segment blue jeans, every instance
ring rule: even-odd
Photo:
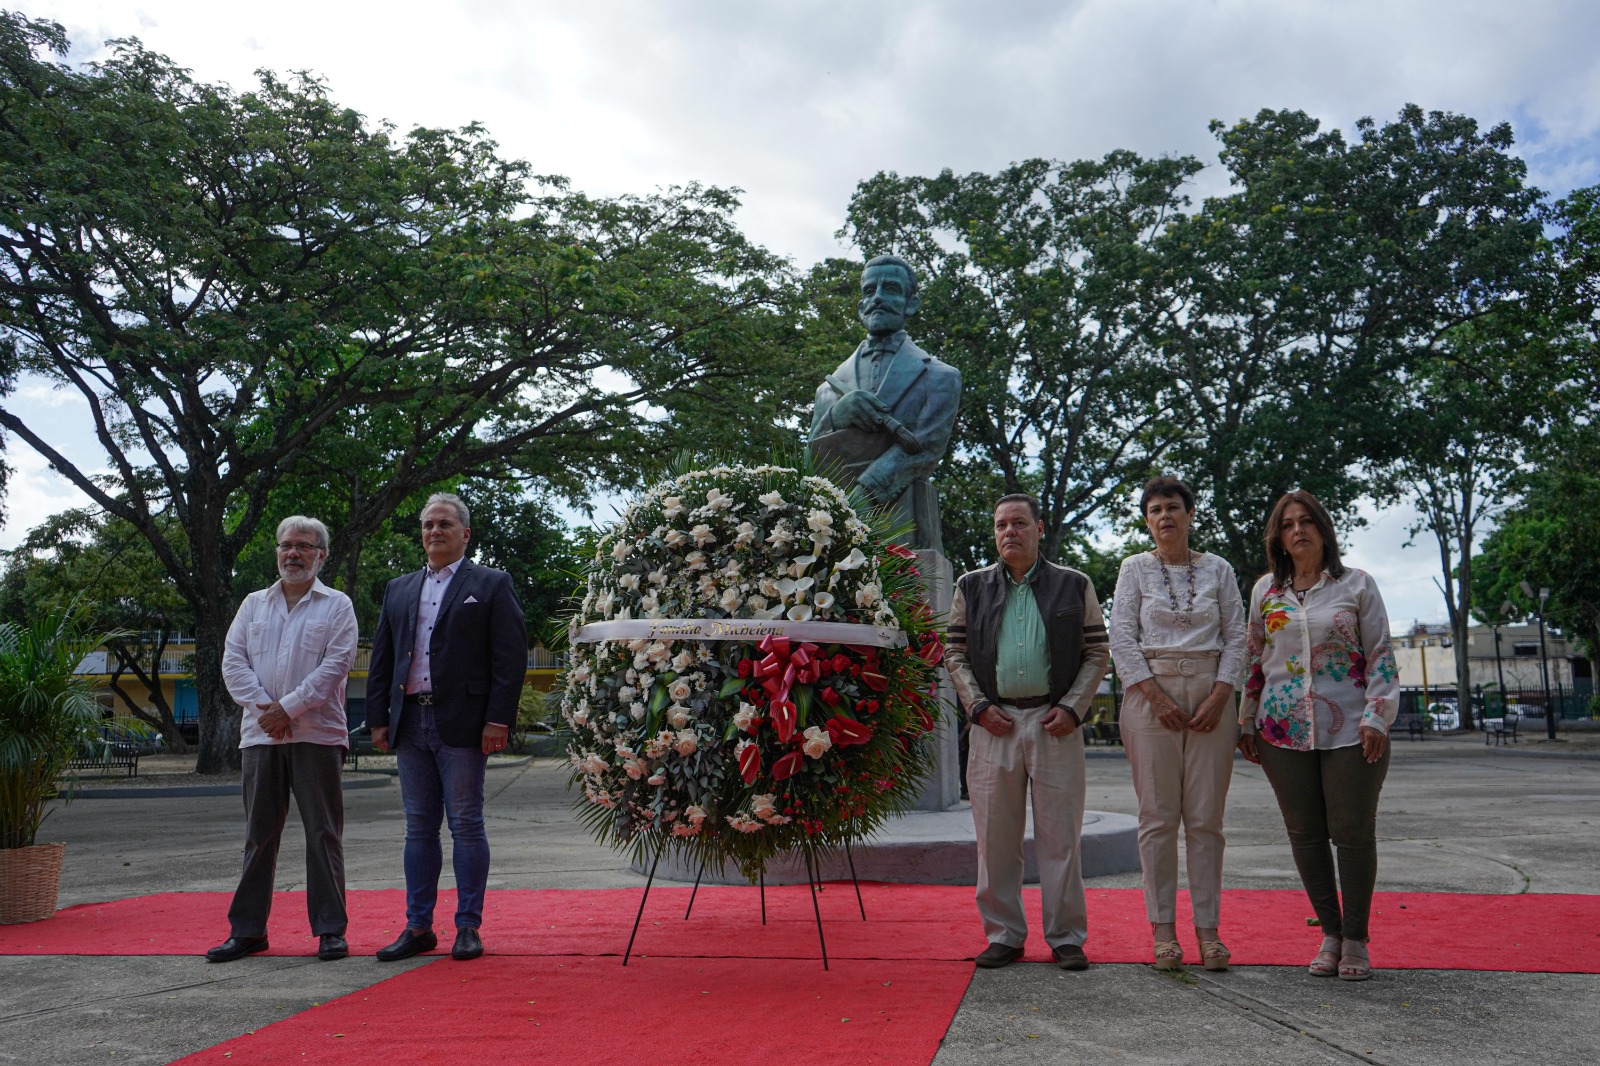
[[[452,858],[458,896],[455,924],[458,929],[480,927],[490,856],[483,815],[486,757],[479,748],[454,747],[443,744],[437,731],[432,707],[407,708],[408,721],[395,746],[406,826],[403,860],[407,894],[406,917],[408,929],[431,930],[442,864],[441,821],[447,816],[453,844]]]

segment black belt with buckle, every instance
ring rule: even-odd
[[[1050,698],[1047,694],[1038,696],[1016,698],[1010,697],[1002,697],[1000,702],[1014,706],[1020,709],[1031,709],[1050,704]]]
[[[403,702],[408,705],[417,706],[432,706],[434,703],[434,696],[432,692],[422,692],[424,693],[406,694]]]

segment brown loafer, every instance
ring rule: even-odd
[[[992,943],[975,958],[975,965],[981,968],[1000,968],[1008,965],[1020,959],[1024,953],[1024,949],[1000,943]]]
[[[1065,970],[1079,971],[1086,970],[1090,963],[1081,945],[1064,944],[1053,948],[1053,956],[1056,964]]]

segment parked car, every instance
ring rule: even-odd
[[[113,748],[131,750],[142,756],[161,754],[165,749],[165,737],[153,728],[137,720],[120,719],[102,724],[100,731],[101,742]]]
[[[1458,729],[1460,725],[1459,708],[1454,700],[1441,700],[1429,705],[1427,716],[1432,731],[1445,731]]]

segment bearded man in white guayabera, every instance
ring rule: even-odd
[[[1030,794],[1045,936],[1057,964],[1068,971],[1086,969],[1087,912],[1079,852],[1086,788],[1081,724],[1109,662],[1108,638],[1092,583],[1084,573],[1047,562],[1039,553],[1044,530],[1036,500],[1018,493],[1000,498],[993,517],[998,562],[960,577],[949,617],[948,671],[959,700],[972,725],[967,781],[976,831],[978,862],[977,904],[989,945],[976,959],[978,967],[998,968],[1022,958],[1027,928],[1021,893],[1024,871],[1024,839]]]
[[[312,517],[294,516],[284,519],[277,528],[278,583],[245,597],[226,636],[223,664],[224,683],[241,709],[240,741],[246,841],[242,876],[229,910],[230,938],[207,953],[209,962],[229,962],[269,948],[266,926],[272,900],[277,855],[292,792],[306,833],[307,906],[312,932],[319,936],[318,958],[327,961],[347,957],[341,768],[349,737],[344,694],[356,651],[358,628],[352,602],[344,593],[327,587],[316,577],[328,554],[327,526]]]

